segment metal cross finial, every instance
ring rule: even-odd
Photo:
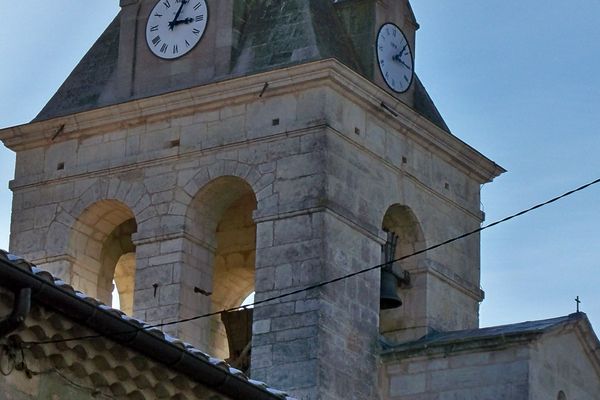
[[[575,299],[575,301],[577,305],[577,313],[581,312],[580,311],[580,304],[581,302],[578,295]]]

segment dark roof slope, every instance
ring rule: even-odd
[[[101,98],[116,70],[118,57],[120,32],[120,18],[117,16],[79,63],[51,99],[33,121],[43,120],[88,110],[101,106],[107,105],[102,102]]]
[[[421,81],[415,73],[414,83],[415,87],[413,102],[414,100],[414,109],[420,114],[443,130],[450,132],[450,130]]]
[[[240,47],[240,54],[234,62],[233,72],[237,74],[246,74],[320,59],[335,58],[354,69],[360,69],[355,57],[342,27],[339,25],[332,2],[320,0],[288,0],[286,1],[265,1],[251,8],[249,12],[248,21],[242,33],[244,40]]]
[[[229,75],[215,77],[211,80],[220,80],[323,59],[334,58],[364,76],[368,76],[360,62],[355,49],[339,18],[333,2],[321,0],[245,0],[241,3],[236,2],[236,30],[241,42],[234,45]],[[131,98],[118,98],[113,92],[115,88],[119,53],[120,27],[120,13],[83,58],[43,109],[33,121],[40,121],[90,110],[137,98],[139,95],[132,94]],[[414,110],[446,131],[450,131],[421,82],[415,78]],[[210,81],[196,83],[206,84]]]

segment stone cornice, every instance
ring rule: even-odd
[[[490,181],[505,170],[456,137],[440,128],[377,86],[334,59],[328,59],[305,64],[227,80],[147,98],[135,100],[94,110],[8,128],[0,130],[0,140],[13,151],[19,151],[48,145],[55,141],[85,137],[135,126],[145,123],[170,118],[189,115],[198,111],[213,110],[254,100],[259,96],[268,82],[265,97],[294,92],[304,88],[328,86],[375,112],[381,115],[391,127],[407,134],[414,140],[446,160],[450,160],[468,175],[482,183]]]

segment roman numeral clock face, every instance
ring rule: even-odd
[[[159,0],[154,7],[148,19],[146,30],[146,38],[149,49],[157,56],[164,59],[175,59],[184,55],[193,49],[203,36],[206,28],[208,17],[208,10],[205,0]]]
[[[410,46],[404,34],[399,27],[391,23],[385,23],[380,29],[377,38],[377,50],[378,64],[382,75],[386,83],[394,92],[401,93],[407,91],[411,84],[413,79],[413,58]]]

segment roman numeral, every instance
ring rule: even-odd
[[[161,47],[160,52],[162,53],[166,53],[167,49],[168,49],[168,45],[166,43],[162,43],[164,44]]]
[[[190,43],[186,40],[185,39],[185,43],[187,47],[190,47]]]
[[[196,4],[193,8],[193,9],[197,11],[201,6],[202,5],[200,2]]]
[[[173,54],[177,54],[178,52],[178,45],[174,45],[173,50]]]
[[[152,39],[153,46],[154,44],[155,48],[161,41],[161,40],[160,36],[157,36]]]
[[[150,31],[155,32],[153,31],[158,31],[158,25],[154,25],[156,26],[152,26],[150,29]]]
[[[166,8],[170,8],[171,6],[170,2],[169,0],[165,0],[164,2],[163,0],[163,4]]]
[[[403,75],[404,80],[408,83],[409,82],[409,78],[405,75],[404,77]]]
[[[196,16],[195,20],[196,22],[200,22],[204,20],[204,15],[202,14],[197,16]]]
[[[199,35],[200,33],[201,32],[197,29],[195,27],[192,31],[194,34]]]
[[[162,18],[163,15],[158,13],[155,13],[154,16],[160,18]]]

